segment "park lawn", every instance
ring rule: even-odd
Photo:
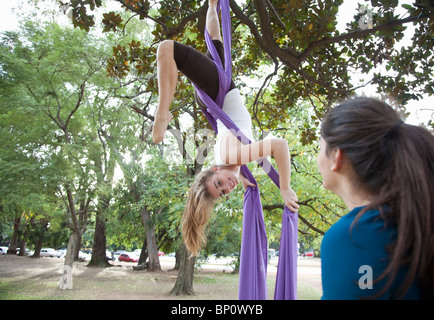
[[[60,290],[58,286],[60,275],[59,269],[62,261],[48,258],[36,261],[27,257],[19,257],[19,267],[12,271],[13,265],[8,266],[2,263],[0,267],[0,300],[238,300],[238,274],[220,272],[205,270],[196,271],[193,287],[195,291],[195,295],[183,296],[173,296],[169,294],[176,281],[177,271],[166,270],[161,272],[133,271],[131,265],[116,266],[103,269],[91,267],[86,267],[87,262],[74,262],[73,281],[73,290]],[[298,280],[298,300],[319,300],[322,293],[316,288]],[[273,299],[275,281],[275,277],[269,276],[267,280],[269,299]],[[0,262],[8,261],[2,257]]]

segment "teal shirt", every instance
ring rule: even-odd
[[[375,295],[383,289],[386,281],[385,279],[378,282],[373,281],[387,268],[389,255],[386,251],[386,247],[393,242],[396,236],[396,229],[392,227],[385,228],[384,222],[380,217],[378,209],[365,212],[351,230],[351,226],[357,214],[363,207],[354,209],[344,216],[327,231],[323,238],[321,246],[321,264],[322,272],[323,300],[350,300],[364,298]],[[406,268],[401,268],[393,284],[386,293],[377,299],[394,299],[393,292],[398,288],[405,276]],[[420,299],[421,295],[415,282],[403,299]]]

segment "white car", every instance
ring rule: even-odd
[[[90,260],[91,258],[91,254],[88,254],[81,251],[79,251],[79,259],[82,260]]]
[[[42,248],[40,252],[40,256],[43,257],[53,257],[60,258],[62,254],[59,252],[51,248]]]
[[[67,251],[67,249],[60,249],[56,251],[59,252],[61,254],[60,258],[65,258]]]
[[[0,255],[4,255],[7,254],[8,248],[9,247],[1,246],[0,249]]]

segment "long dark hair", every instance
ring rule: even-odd
[[[386,225],[397,226],[397,238],[390,248],[390,263],[379,279],[388,278],[381,294],[390,288],[401,266],[406,266],[408,271],[399,291],[399,297],[403,297],[413,283],[417,279],[424,298],[434,299],[434,137],[429,131],[421,127],[405,124],[394,109],[384,102],[370,98],[355,98],[346,101],[331,110],[322,125],[321,134],[327,145],[326,153],[338,147],[343,151],[351,164],[355,173],[354,182],[356,186],[368,191],[373,197],[369,205],[360,212],[356,220],[365,212],[371,209],[378,209]]]

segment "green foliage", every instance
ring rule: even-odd
[[[9,220],[30,213],[33,222],[29,224],[22,220],[22,224],[39,229],[37,220],[49,222],[49,232],[62,232],[73,225],[73,213],[66,193],[71,191],[74,208],[80,216],[81,228],[86,229],[87,213],[97,206],[90,201],[95,201],[101,194],[107,194],[107,187],[103,182],[112,172],[113,164],[101,139],[101,111],[97,109],[106,105],[104,95],[113,88],[113,81],[105,77],[104,62],[107,47],[102,39],[98,39],[85,32],[70,28],[62,28],[54,23],[41,23],[37,21],[27,21],[18,32],[10,32],[3,34],[0,49],[1,82],[0,101],[2,106],[0,116],[2,139],[1,160],[3,165],[0,174],[3,182],[0,189],[2,202],[2,216]],[[109,132],[110,126],[105,125],[105,132]]]
[[[434,25],[432,19],[433,5],[428,1],[402,5],[396,0],[376,0],[362,7],[354,3],[355,18],[347,26],[345,33],[337,29],[337,19],[342,0],[319,0],[311,1],[299,0],[283,1],[248,0],[241,5],[231,1],[232,17],[232,54],[235,75],[249,75],[255,79],[265,65],[279,70],[276,85],[271,95],[258,99],[253,106],[254,118],[259,127],[276,128],[283,120],[285,109],[297,109],[299,102],[308,99],[319,101],[314,114],[319,121],[335,101],[352,95],[358,83],[352,83],[351,72],[374,73],[373,79],[366,79],[364,85],[370,83],[376,85],[380,94],[387,94],[399,104],[404,105],[411,100],[418,100],[424,94],[434,94],[431,83],[433,64],[432,54]],[[140,47],[139,54],[127,46],[115,47],[108,74],[115,77],[124,77],[133,70],[142,74],[152,74],[155,67],[152,56],[145,56],[145,52],[155,53],[154,44],[164,39],[177,40],[204,51],[203,31],[207,1],[197,0],[158,1],[154,2],[133,0],[126,1],[118,0],[126,10],[144,20],[153,21],[151,34],[153,45]],[[104,28],[115,31],[131,22],[130,17],[121,17],[110,11],[103,19]],[[412,45],[399,49],[395,48],[398,41],[402,39],[407,25],[412,22],[416,27]],[[308,126],[301,137],[304,144],[308,144],[316,140],[315,128]],[[368,12],[372,17],[372,25],[362,29],[360,22]],[[73,10],[82,7],[85,1],[76,0],[69,3]],[[75,23],[91,24],[95,22],[92,16],[89,21],[73,19]],[[374,71],[381,66],[391,72],[381,73]],[[147,89],[156,91],[155,83],[151,80]],[[405,14],[397,14],[398,8],[407,10]]]
[[[102,22],[105,26],[103,30],[105,32],[113,31],[117,31],[118,26],[119,27],[122,27],[122,23],[121,25],[122,20],[121,15],[117,14],[113,12],[109,12],[111,13],[105,13]]]
[[[131,70],[131,66],[133,66],[138,76],[142,75],[149,70],[153,62],[153,57],[155,54],[155,49],[142,46],[141,42],[137,42],[133,40],[126,46],[118,45],[113,47],[113,57],[108,60],[107,67],[107,74],[112,77],[119,78],[123,78],[127,76]],[[154,82],[150,81],[149,84],[152,86]],[[151,87],[150,89],[156,89]]]

